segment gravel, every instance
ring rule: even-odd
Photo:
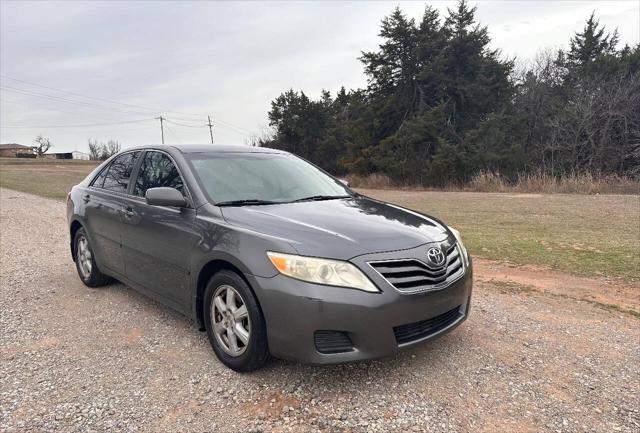
[[[638,432],[640,428],[640,320],[628,314],[600,308],[593,304],[485,282],[476,285],[471,319],[450,334],[418,348],[383,360],[334,366],[315,367],[275,360],[262,370],[251,374],[237,374],[218,363],[206,338],[189,320],[121,284],[90,290],[80,283],[69,255],[64,203],[0,189],[1,232],[0,303],[0,432],[157,432],[465,432],[469,431],[594,432]]]

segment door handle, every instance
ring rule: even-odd
[[[87,194],[83,196],[83,199],[84,203],[88,203],[90,200],[90,196],[91,195]]]
[[[133,217],[135,214],[135,213],[131,207],[128,207],[124,209],[122,211],[125,217],[125,218],[129,219]]]

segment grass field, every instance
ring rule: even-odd
[[[460,230],[470,252],[475,256],[518,264],[530,264],[543,266],[578,275],[616,278],[635,283],[640,282],[640,195],[599,195],[531,194],[376,190],[360,190],[364,194],[436,216]],[[85,177],[95,166],[94,162],[54,160],[32,160],[0,159],[0,186],[56,199],[64,199],[71,186]]]
[[[6,188],[22,191],[54,199],[65,199],[67,194],[71,187],[86,177],[97,165],[97,161],[57,160],[33,159],[0,158],[0,186]]]
[[[640,195],[590,195],[485,193],[361,190],[364,194],[436,216],[456,228],[461,232],[466,245],[474,256],[520,264],[531,264],[544,266],[578,275],[616,277],[635,282],[640,281]]]

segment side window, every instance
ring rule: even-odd
[[[177,169],[170,158],[165,154],[160,152],[148,151],[145,155],[139,170],[134,189],[134,195],[144,197],[147,189],[157,187],[170,187],[178,189],[183,195],[185,194],[183,181],[181,178]]]
[[[91,186],[98,188],[102,188],[103,186],[104,180],[109,169],[109,165],[100,172],[98,176],[95,177],[91,184]]]
[[[103,185],[103,188],[107,190],[123,193],[127,192],[129,181],[134,164],[140,153],[141,152],[129,152],[115,158],[107,170]]]

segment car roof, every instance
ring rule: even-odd
[[[226,145],[210,144],[206,145],[200,144],[183,144],[179,145],[144,145],[128,148],[125,150],[150,149],[166,150],[175,149],[184,154],[203,153],[273,153],[286,154],[287,152],[275,149],[263,147],[258,147],[243,145]]]

